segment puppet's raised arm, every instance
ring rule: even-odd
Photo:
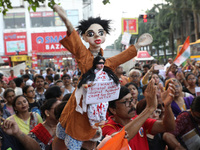
[[[105,66],[107,66],[111,68],[113,70],[115,70],[116,67],[128,61],[133,58],[137,55],[137,50],[141,48],[139,47],[146,46],[152,43],[153,39],[151,35],[147,33],[145,33],[141,35],[138,40],[136,44],[132,45],[127,49],[117,55],[114,56],[107,59],[106,58]]]
[[[65,24],[65,25],[67,29],[68,34],[71,34],[74,28],[73,27],[73,26],[69,20],[68,20],[65,10],[61,7],[57,5],[53,5],[55,6],[53,7],[56,12],[57,12],[59,16]]]

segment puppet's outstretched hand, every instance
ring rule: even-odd
[[[152,43],[153,42],[153,38],[149,33],[145,33],[141,35],[138,40],[136,44],[134,45],[136,49],[138,49],[143,46],[146,46]]]
[[[94,86],[96,84],[92,82],[88,84],[83,84],[82,87],[84,87],[86,89],[89,87]]]
[[[55,11],[56,12],[57,12],[62,21],[66,24],[65,25],[67,28],[68,33],[71,34],[73,30],[73,26],[69,20],[68,20],[66,12],[62,7],[56,4],[53,6],[53,8]]]

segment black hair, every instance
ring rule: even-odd
[[[0,111],[3,117],[3,108],[0,104]]]
[[[197,77],[196,83],[198,87],[199,86],[198,83],[199,85],[198,80],[200,76],[200,73]]]
[[[62,94],[62,92],[59,86],[54,85],[50,87],[46,90],[45,94],[45,98],[48,99],[53,98],[57,98],[61,96]]]
[[[61,114],[64,108],[67,103],[67,101],[64,101],[62,102],[55,107],[54,112],[54,113],[56,120],[59,120]]]
[[[34,83],[35,83],[37,79],[43,79],[44,81],[44,77],[41,75],[36,75],[34,79]]]
[[[53,78],[52,75],[46,75],[46,78],[52,82],[53,82]]]
[[[111,29],[110,25],[109,25],[111,21],[112,20],[103,20],[99,17],[95,18],[91,17],[89,18],[87,19],[89,20],[82,20],[78,23],[81,25],[77,26],[77,30],[81,35],[85,34],[85,33],[89,27],[93,24],[97,24],[101,25],[108,35]]]
[[[27,93],[28,88],[33,86],[29,85],[25,85],[27,86],[24,86],[22,90],[23,90],[23,94]]]
[[[53,104],[57,102],[57,99],[55,98],[52,98],[45,100],[44,104],[41,106],[40,111],[41,109],[42,118],[46,118],[45,111],[46,110],[50,110],[53,105]]]
[[[46,73],[47,71],[47,75],[49,71],[50,73],[51,69],[52,68],[47,68]]]
[[[190,107],[192,112],[199,112],[200,114],[200,96],[196,96],[198,97],[195,97]]]
[[[15,82],[16,86],[16,87],[20,87],[23,82],[23,79],[19,77],[15,78],[12,80]]]
[[[4,91],[3,96],[6,100],[6,98],[8,93],[11,92],[15,93],[14,89],[10,88],[8,88]]]
[[[144,98],[138,102],[136,108],[136,114],[139,115],[146,107],[146,99]],[[162,110],[162,105],[161,104],[157,104],[157,108],[158,108]]]
[[[64,82],[61,80],[56,80],[54,84],[55,86],[57,83]]]
[[[0,78],[2,79],[4,75],[1,73],[0,74]]]
[[[94,58],[93,62],[93,66],[89,71],[82,75],[82,77],[79,83],[78,84],[78,88],[79,88],[88,81],[94,81],[95,77],[95,73],[94,71],[96,68],[96,63],[97,65],[99,61],[103,59],[103,60],[105,64],[105,58],[103,56],[99,55],[98,55]],[[113,78],[113,80],[117,85],[119,84],[119,80],[118,78],[114,73],[109,67],[104,66],[103,71],[105,71],[112,80]]]
[[[139,67],[140,65],[141,64],[137,63],[136,62],[135,67]]]
[[[187,80],[190,75],[191,75],[195,76],[196,79],[196,76],[194,75],[195,74],[191,72],[189,73],[185,76],[186,80]]]
[[[132,85],[136,87],[137,91],[138,90],[138,86],[134,83],[132,82],[130,82],[125,85],[128,89],[128,86]]]
[[[22,77],[23,79],[26,78],[30,79],[30,76],[28,74],[24,74]]]
[[[55,80],[53,81],[56,81],[60,79],[60,74],[55,74],[53,79]]]
[[[78,79],[79,78],[75,77],[73,78],[73,82],[76,81],[78,81]]]
[[[62,99],[62,101],[68,101],[71,96],[72,93],[68,93],[67,95],[66,93]]]
[[[150,65],[146,64],[142,66],[144,67],[142,68],[146,68],[150,69]]]
[[[68,77],[70,80],[71,78],[72,77],[68,74],[64,74],[61,78],[63,81],[63,78]]]

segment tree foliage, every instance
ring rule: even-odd
[[[5,15],[8,11],[8,10],[13,8],[12,6],[12,2],[11,4],[10,0],[0,0],[0,12],[1,12]],[[29,3],[28,11],[29,9],[29,12],[31,8],[34,12],[35,12],[38,7],[39,7],[39,3],[45,3],[45,0],[23,0]],[[56,3],[55,4],[55,0],[48,0],[48,6],[53,9],[53,7]]]
[[[146,33],[147,32],[151,34],[153,36],[154,40],[152,44],[150,45],[154,47],[155,51],[151,51],[151,55],[157,53],[157,58],[160,59],[159,52],[163,51],[166,54],[166,50],[171,51],[173,59],[175,57],[175,53],[179,44],[183,44],[187,36],[191,36],[190,41],[194,42],[199,39],[200,33],[199,25],[200,21],[200,1],[198,0],[185,0],[181,1],[175,0],[165,0],[165,3],[161,4],[155,4],[151,9],[147,10],[146,9],[146,14],[154,14],[156,18],[152,19],[148,19],[147,23],[143,23],[143,19],[139,19],[138,21],[139,31],[139,35],[135,35],[131,38],[137,39],[142,33]],[[165,59],[166,55],[164,57]]]
[[[0,0],[0,14],[1,12],[5,15],[9,10],[10,9],[14,8],[12,6],[12,4],[10,0]],[[41,4],[45,3],[45,0],[23,0],[29,3],[28,11],[29,9],[29,12],[31,8],[34,12],[35,12],[38,7],[39,7],[39,3],[43,3]],[[55,0],[48,0],[48,8],[49,6],[52,10],[53,8],[53,7],[56,3],[55,4]],[[108,0],[102,0],[102,3],[105,5],[111,2]]]

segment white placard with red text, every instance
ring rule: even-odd
[[[93,82],[94,85],[90,87],[87,88],[86,100],[86,104],[92,104],[104,102],[110,101],[118,99],[119,95],[120,88],[120,84],[116,85],[113,81],[104,81],[100,82]],[[88,84],[91,83],[90,81]]]

